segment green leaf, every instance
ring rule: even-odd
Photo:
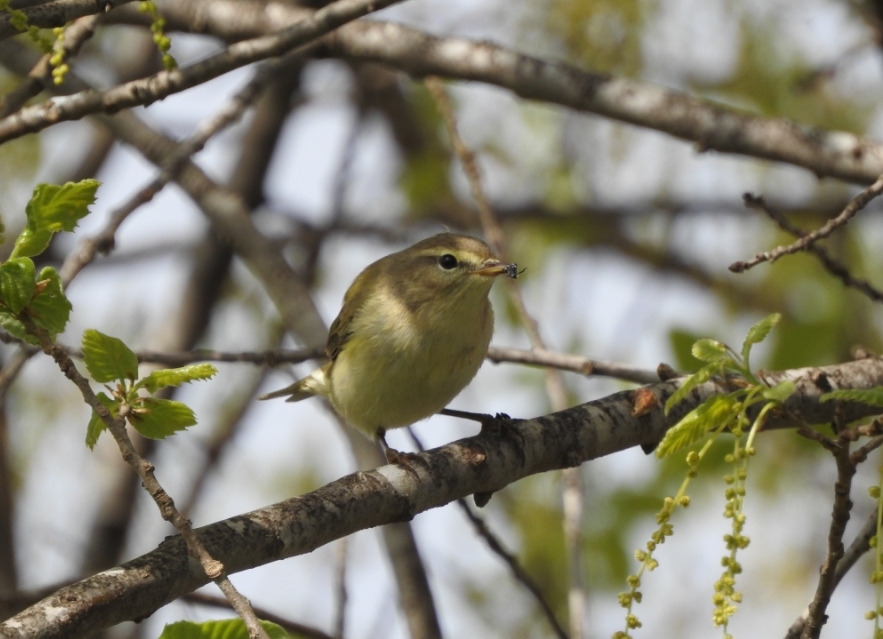
[[[46,330],[53,336],[63,331],[68,321],[72,306],[65,296],[62,283],[58,272],[52,267],[44,267],[39,274],[36,288],[37,293],[25,308],[33,321],[37,326]]]
[[[177,432],[197,423],[195,415],[189,407],[181,402],[170,400],[148,397],[138,399],[137,403],[133,404],[133,410],[130,416],[130,422],[142,435],[151,439],[163,439]]]
[[[680,387],[668,399],[665,406],[665,414],[667,415],[674,406],[685,398],[695,387],[705,383],[710,380],[712,376],[720,372],[724,360],[707,365],[686,379]]]
[[[200,380],[209,379],[217,373],[217,369],[213,365],[206,363],[200,363],[173,369],[166,369],[156,370],[138,382],[136,388],[146,388],[150,393],[154,393],[159,389],[171,386],[177,387],[182,383],[188,383]]]
[[[768,335],[774,326],[779,323],[782,317],[780,313],[773,313],[754,325],[749,331],[743,344],[742,353],[742,357],[747,366],[752,345],[762,342]]]
[[[106,428],[104,421],[100,418],[98,414],[93,410],[87,429],[86,439],[85,444],[92,450],[101,434]],[[109,410],[113,416],[117,416],[119,411],[119,401],[113,399],[100,391],[97,395],[99,402]]]
[[[712,339],[704,338],[695,342],[691,350],[693,357],[707,363],[716,362],[727,356],[727,349],[725,344]]]
[[[13,258],[0,265],[0,297],[13,314],[18,314],[30,300],[35,288],[35,267],[33,261],[28,258]]]
[[[820,397],[820,401],[826,401],[837,400],[858,402],[878,407],[883,407],[883,387],[877,387],[870,389],[857,389],[837,390],[824,394]]]
[[[198,623],[190,621],[181,621],[166,625],[159,639],[248,639],[248,632],[241,618],[231,619]],[[290,635],[280,626],[266,621],[259,622],[271,639],[289,639]]]
[[[741,406],[741,401],[731,395],[714,395],[689,413],[674,426],[666,432],[656,451],[657,457],[661,459],[691,445],[702,438],[708,431],[718,428],[736,417]]]
[[[39,346],[40,342],[36,337],[28,333],[23,323],[14,315],[5,311],[0,311],[0,326],[10,334],[15,337],[33,345]]]
[[[785,401],[795,390],[795,386],[793,382],[789,380],[784,380],[773,387],[765,389],[761,394],[763,398],[780,403]]]
[[[27,226],[16,241],[12,257],[29,257],[39,254],[47,248],[53,234],[60,231],[73,231],[78,221],[89,213],[88,206],[94,203],[96,191],[100,183],[92,178],[75,183],[69,182],[63,185],[40,184],[35,189],[31,199],[26,206]]]
[[[116,380],[136,380],[138,371],[138,361],[136,356],[122,340],[104,334],[94,329],[88,329],[83,333],[82,346],[85,363],[90,375],[96,382],[105,383]]]
[[[33,257],[45,251],[51,240],[53,233],[45,229],[31,229],[26,227],[21,233],[16,240],[11,256],[16,257]]]

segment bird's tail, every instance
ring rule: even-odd
[[[326,374],[327,366],[316,370],[306,377],[285,388],[262,395],[257,399],[265,400],[288,396],[286,402],[295,402],[303,400],[316,395],[329,396],[328,380]]]

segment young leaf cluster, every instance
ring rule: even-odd
[[[734,374],[739,376],[736,390],[726,395],[714,395],[690,412],[668,431],[656,451],[660,459],[695,444],[711,434],[699,451],[690,451],[687,456],[688,472],[676,496],[665,498],[662,510],[657,515],[658,528],[652,535],[644,550],[636,551],[635,557],[641,564],[638,571],[626,579],[630,590],[619,594],[619,602],[627,611],[625,630],[614,634],[614,639],[630,639],[629,631],[642,626],[632,609],[633,604],[641,601],[640,580],[645,570],[652,571],[658,564],[652,553],[674,532],[670,519],[676,507],[689,505],[689,497],[686,493],[689,483],[698,473],[699,465],[718,435],[728,430],[734,437],[734,451],[725,458],[733,467],[733,474],[725,476],[726,498],[725,517],[731,520],[731,532],[723,537],[728,551],[721,561],[725,571],[715,585],[713,622],[723,628],[725,639],[729,639],[727,624],[742,596],[735,589],[736,575],[741,572],[736,552],[748,546],[750,539],[742,534],[745,523],[743,504],[749,457],[754,454],[753,439],[765,421],[769,411],[782,403],[794,390],[793,382],[787,381],[771,387],[759,380],[750,369],[750,357],[752,346],[764,340],[781,317],[774,313],[751,327],[739,354],[723,343],[710,339],[701,339],[693,345],[692,354],[706,365],[688,378],[670,398],[665,405],[666,414],[698,386],[718,377]],[[749,409],[760,407],[754,420],[749,415]],[[744,447],[741,440],[750,426],[750,430]]]
[[[16,240],[9,259],[0,265],[0,326],[16,338],[35,345],[41,345],[33,327],[46,331],[52,340],[65,329],[72,307],[64,293],[60,276],[53,267],[44,267],[38,274],[31,258],[45,251],[56,232],[74,230],[79,220],[87,215],[99,185],[94,179],[60,185],[38,184],[26,208],[26,226]],[[162,438],[196,423],[194,412],[181,402],[141,396],[140,391],[154,393],[163,388],[212,377],[217,371],[211,364],[196,364],[175,369],[158,370],[138,380],[138,360],[134,353],[120,340],[93,330],[85,330],[82,345],[87,369],[95,381],[106,384],[115,383],[109,394],[98,393],[98,400],[115,418],[123,415],[144,436],[155,439]],[[106,425],[94,411],[87,429],[86,443],[92,449]],[[4,230],[0,222],[0,242]]]
[[[16,240],[10,258],[0,265],[0,326],[14,336],[37,346],[40,340],[27,329],[30,324],[47,331],[52,339],[65,328],[72,308],[64,293],[60,276],[53,267],[44,267],[38,274],[31,258],[43,252],[48,246],[54,234],[60,231],[72,231],[82,217],[88,214],[88,208],[95,200],[95,193],[99,183],[94,180],[84,180],[77,183],[68,183],[62,186],[41,184],[36,187],[25,211],[27,220],[25,228]],[[0,238],[4,229],[0,223]]]
[[[781,403],[794,391],[793,383],[786,380],[773,387],[768,386],[758,379],[750,369],[750,353],[753,346],[763,341],[782,317],[777,313],[766,317],[751,328],[738,354],[725,344],[711,339],[700,339],[693,345],[692,355],[706,364],[700,370],[688,377],[666,403],[665,410],[666,414],[696,388],[714,378],[734,374],[741,378],[739,382],[744,387],[724,396],[714,396],[689,413],[677,424],[668,431],[656,450],[657,457],[664,458],[697,442],[709,432],[722,426],[727,427],[741,419],[743,425],[749,423],[746,413],[749,408],[760,403]]]
[[[169,52],[171,45],[171,40],[165,32],[166,21],[159,13],[155,3],[151,0],[143,0],[139,3],[138,10],[149,15],[152,21],[150,28],[153,35],[153,40],[161,55],[163,65],[166,70],[171,70],[177,68],[177,63],[175,59]]]
[[[164,388],[211,378],[217,371],[213,365],[206,363],[190,365],[178,368],[157,370],[138,380],[138,360],[134,352],[120,339],[103,334],[96,330],[89,329],[84,332],[82,343],[83,355],[88,372],[95,381],[105,384],[110,395],[103,392],[96,394],[99,400],[115,419],[124,414],[127,421],[144,436],[153,439],[162,439],[197,423],[194,412],[186,405],[177,401],[139,395],[142,389],[152,394]],[[104,422],[94,410],[87,429],[86,444],[92,449],[106,426]]]

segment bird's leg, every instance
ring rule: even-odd
[[[402,466],[406,470],[419,478],[419,477],[411,464],[411,460],[418,460],[416,454],[399,451],[390,447],[387,443],[385,438],[386,430],[380,427],[377,432],[377,440],[380,447],[385,456],[388,463]]]
[[[481,434],[491,434],[499,432],[504,426],[513,421],[511,417],[504,413],[498,413],[495,415],[484,414],[445,408],[440,411],[440,414],[479,422],[481,425]]]
[[[400,463],[401,453],[397,450],[390,448],[385,438],[386,433],[385,429],[381,428],[377,432],[377,441],[388,463],[392,464],[396,464]]]

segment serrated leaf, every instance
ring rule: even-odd
[[[85,363],[90,375],[96,382],[105,383],[117,380],[136,380],[138,371],[138,362],[137,357],[122,340],[104,334],[94,329],[88,329],[83,333],[82,346]]]
[[[159,639],[248,639],[249,635],[244,623],[240,618],[198,623],[190,621],[181,621],[166,625]],[[259,622],[271,639],[290,639],[290,635],[280,626],[266,621]]]
[[[697,386],[705,383],[710,380],[712,376],[720,372],[721,368],[721,362],[716,362],[705,366],[695,373],[687,378],[679,388],[670,396],[665,405],[665,414],[667,415],[673,407],[685,398]]]
[[[33,261],[28,258],[13,258],[0,265],[0,297],[5,305],[11,310],[13,314],[18,314],[30,300],[34,292],[35,286],[35,267]]]
[[[15,316],[8,312],[0,311],[0,326],[11,335],[28,343],[39,347],[40,343],[36,337],[28,333],[23,323]]]
[[[31,199],[26,207],[26,214],[29,225],[33,224],[35,228],[46,228],[52,232],[67,231],[73,231],[76,227],[79,220],[89,214],[88,206],[94,203],[96,198],[96,192],[100,182],[93,179],[85,179],[78,182],[68,182],[63,185],[39,184],[35,189]]]
[[[16,241],[12,257],[31,257],[44,251],[48,246],[53,234],[60,231],[72,231],[76,226],[78,221],[89,213],[88,208],[95,200],[95,193],[100,183],[95,180],[89,179],[74,183],[69,182],[63,185],[40,184],[35,188],[31,199],[26,206],[27,225]]]
[[[740,404],[739,400],[730,395],[717,395],[711,397],[689,413],[674,426],[666,432],[656,451],[657,457],[661,459],[690,446],[704,437],[707,432],[717,428],[736,417]]]
[[[138,399],[137,405],[135,404],[129,418],[130,422],[142,435],[151,439],[163,439],[177,432],[197,423],[194,412],[186,405],[181,402],[170,400],[148,397]]]
[[[742,358],[747,362],[752,345],[759,343],[766,339],[770,332],[781,319],[781,313],[773,313],[751,327],[744,341],[742,351]]]
[[[31,199],[26,206],[27,225],[16,240],[11,257],[31,257],[43,252],[48,246],[53,234],[60,231],[73,231],[79,220],[89,213],[88,208],[95,200],[95,193],[100,183],[96,180],[89,179],[74,183],[68,183],[61,185],[40,184],[35,188]]]
[[[136,388],[146,388],[150,393],[154,393],[159,389],[171,386],[176,387],[183,383],[209,379],[217,373],[216,367],[207,363],[200,363],[173,369],[162,369],[154,371],[137,383]]]
[[[100,418],[98,414],[93,410],[88,426],[85,443],[91,451],[94,447],[100,435],[106,428],[104,421]],[[97,395],[99,402],[109,410],[112,415],[118,416],[119,402],[111,398],[101,391]]]
[[[883,387],[877,387],[870,389],[855,389],[837,390],[824,394],[820,397],[820,401],[826,401],[837,400],[858,402],[877,407],[883,407]]]
[[[795,386],[793,382],[789,380],[785,380],[770,388],[765,389],[761,394],[764,399],[782,403],[795,391]]]
[[[727,351],[726,346],[722,343],[712,339],[705,338],[699,340],[694,343],[691,352],[695,358],[708,363],[716,362],[727,356]]]

